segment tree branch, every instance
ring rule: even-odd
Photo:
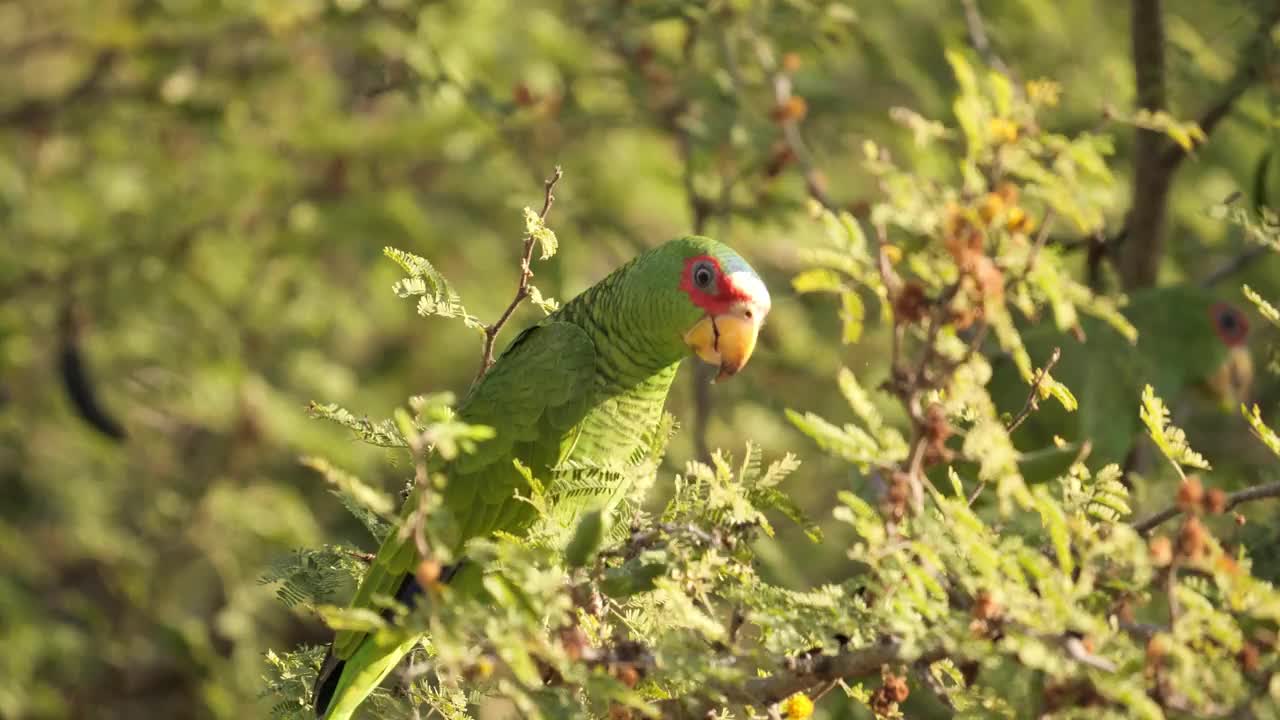
[[[531,268],[532,256],[537,242],[533,234],[526,234],[524,238],[520,280],[514,297],[497,321],[484,327],[484,340],[482,350],[482,364],[474,382],[478,382],[494,364],[494,348],[497,336],[518,307],[529,295],[529,282],[533,276]],[[544,223],[555,200],[554,188],[563,175],[561,167],[557,166],[552,176],[544,181],[544,202],[538,218]]]
[[[1243,270],[1259,257],[1272,250],[1267,246],[1256,246],[1242,252],[1213,271],[1200,282],[1201,286],[1207,288],[1215,285],[1234,274]]]
[[[1261,17],[1257,30],[1241,53],[1244,58],[1216,101],[1201,114],[1197,124],[1207,137],[1229,113],[1235,103],[1259,78],[1260,72],[1266,60],[1263,52],[1276,25],[1280,23],[1280,3],[1270,3],[1268,12]],[[1162,157],[1162,163],[1171,174],[1189,154],[1184,148],[1170,142]]]
[[[1165,138],[1160,132],[1139,127],[1136,131],[1132,201],[1127,226],[1127,240],[1122,247],[1117,266],[1126,290],[1153,285],[1163,248],[1167,200],[1171,184],[1171,170],[1166,167],[1163,158]],[[1166,101],[1163,16],[1161,0],[1132,0],[1130,29],[1138,108],[1154,112],[1165,109]]]
[[[1044,380],[1059,361],[1061,356],[1061,351],[1059,347],[1055,347],[1052,352],[1048,361],[1044,367],[1038,371],[1032,382],[1028,396],[1021,410],[1006,429],[1011,433],[1019,427],[1031,413],[1039,408],[1039,389]]]
[[[1241,490],[1228,495],[1223,509],[1224,513],[1230,511],[1239,505],[1261,499],[1280,498],[1280,481]],[[1131,527],[1141,534],[1148,534],[1157,527],[1167,521],[1178,516],[1182,511],[1175,505],[1133,523]]]
[[[983,58],[985,62],[1007,77],[1012,77],[1008,66],[994,50],[991,45],[983,17],[977,4],[977,0],[961,0],[965,15],[966,24],[970,42],[975,51]]]
[[[1130,289],[1151,284],[1154,280],[1162,249],[1167,200],[1172,177],[1188,154],[1187,150],[1151,130],[1137,129],[1132,209],[1121,229],[1108,244],[1112,251],[1120,250],[1117,265],[1126,288]],[[1131,30],[1139,107],[1153,111],[1163,109],[1165,104],[1163,34],[1159,0],[1134,0]],[[1266,59],[1263,52],[1273,30],[1280,22],[1280,4],[1271,3],[1268,12],[1261,17],[1256,33],[1241,52],[1244,58],[1218,98],[1199,117],[1197,124],[1207,137],[1228,114],[1236,102],[1257,80]],[[1225,271],[1224,276],[1238,269],[1234,267]],[[1222,279],[1216,275],[1211,282]]]
[[[755,677],[745,680],[741,684],[710,689],[694,697],[674,699],[658,703],[657,708],[665,719],[704,718],[723,704],[765,707],[778,703],[794,694],[839,680],[859,677],[878,673],[882,666],[906,661],[897,643],[886,643],[864,648],[843,650],[833,655],[815,654],[805,655],[792,659],[786,669],[766,677]],[[945,653],[940,650],[929,650],[913,661],[928,665],[944,657]]]

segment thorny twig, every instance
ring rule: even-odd
[[[1013,419],[1006,430],[1011,433],[1015,430],[1029,417],[1031,413],[1039,409],[1039,394],[1042,383],[1061,358],[1061,351],[1059,347],[1055,347],[1044,367],[1038,370],[1033,380],[1026,400],[1022,409]]]
[[[534,275],[531,269],[532,256],[537,242],[533,234],[525,234],[524,245],[520,268],[521,272],[518,286],[514,297],[496,322],[483,326],[484,336],[481,367],[474,381],[479,381],[494,364],[494,349],[497,336],[517,308],[530,294],[530,281]],[[544,223],[555,200],[554,188],[563,175],[562,169],[557,165],[554,174],[544,181],[544,203],[539,214],[539,220]]]
[[[372,553],[354,550],[344,550],[345,554],[366,564],[371,564],[374,560],[376,556]]]

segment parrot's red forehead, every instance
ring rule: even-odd
[[[711,255],[699,255],[685,260],[678,288],[685,292],[695,305],[713,315],[727,313],[735,303],[755,300],[747,289],[735,285],[731,276],[724,272],[719,261]],[[710,283],[702,283],[698,280],[706,280],[706,271],[710,271]]]
[[[1217,302],[1210,307],[1210,318],[1215,332],[1222,341],[1229,347],[1243,346],[1246,342],[1249,330],[1248,320],[1238,309],[1224,302]]]

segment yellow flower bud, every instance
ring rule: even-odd
[[[783,702],[780,709],[783,715],[790,720],[802,720],[811,716],[814,710],[814,703],[808,696],[803,693],[796,693]]]

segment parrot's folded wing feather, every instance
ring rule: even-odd
[[[459,417],[467,423],[491,426],[497,435],[481,444],[475,453],[462,456],[442,469],[447,479],[445,505],[461,530],[455,544],[493,530],[500,520],[522,519],[510,510],[516,490],[529,494],[523,479],[513,464],[515,459],[538,471],[555,466],[572,440],[572,433],[590,405],[595,352],[593,343],[581,328],[564,322],[546,322],[526,330],[512,342],[459,407]],[[385,538],[353,600],[352,607],[376,607],[375,597],[393,598],[417,558],[413,540],[393,531]],[[333,648],[334,656],[345,660],[353,657],[368,633],[344,629],[336,633]],[[407,518],[417,504],[411,496],[401,515]]]

